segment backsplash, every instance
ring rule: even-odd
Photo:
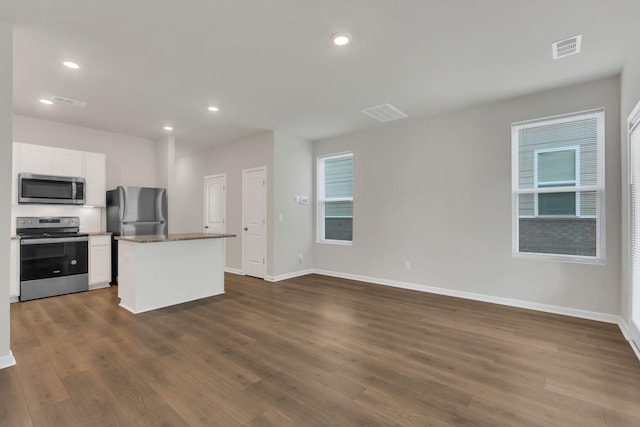
[[[31,216],[35,217],[52,216],[76,216],[80,218],[80,232],[97,232],[106,229],[106,217],[104,214],[105,208],[92,208],[75,206],[41,205],[16,205],[14,204],[12,208],[11,229],[11,235],[15,235],[16,231],[16,217],[26,217]]]

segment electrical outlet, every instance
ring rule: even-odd
[[[299,263],[303,263],[304,260],[302,252],[301,254],[300,252],[298,257],[299,259]]]
[[[405,270],[411,270],[411,263],[409,261],[405,261]]]

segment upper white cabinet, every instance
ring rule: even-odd
[[[86,187],[85,204],[97,207],[102,207],[106,206],[106,155],[102,153],[96,153],[84,152],[84,166]]]
[[[18,154],[18,172],[47,175],[82,177],[84,176],[83,152],[81,151],[58,148],[28,144],[14,144],[14,148]]]
[[[83,177],[84,173],[83,152],[75,150],[53,148],[53,175],[76,177]]]
[[[50,147],[27,144],[14,144],[14,149],[16,152],[18,159],[18,172],[33,173],[33,174],[52,175],[54,171],[53,161],[54,157],[53,153],[54,149]]]

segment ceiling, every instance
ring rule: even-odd
[[[640,40],[640,0],[427,0],[194,0],[181,2],[150,0],[1,0],[0,18],[14,27],[14,113],[153,139],[164,136],[163,125],[173,125],[178,155],[268,130],[278,130],[312,140],[383,126],[359,111],[389,102],[409,115],[409,119],[620,73],[629,50]],[[551,43],[578,34],[583,34],[582,54],[552,61]],[[57,95],[87,102],[86,108],[59,105],[45,106],[37,100]],[[353,42],[345,47],[332,46],[330,36],[337,32],[350,32]],[[60,63],[70,59],[82,65],[79,70],[69,70]],[[206,110],[211,104],[221,107],[217,114]]]

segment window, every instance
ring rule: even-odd
[[[534,165],[534,179],[536,188],[547,188],[569,186],[575,187],[579,182],[579,146],[535,150]],[[568,215],[572,216],[579,215],[580,210],[579,203],[579,196],[574,192],[563,192],[561,193],[549,193],[535,194],[536,216]]]
[[[327,243],[350,244],[352,240],[353,220],[353,153],[345,153],[318,158],[317,170],[318,200],[317,206],[318,212],[318,241]]]
[[[512,124],[513,251],[514,256],[581,262],[604,263],[604,204],[604,112],[600,110]]]

